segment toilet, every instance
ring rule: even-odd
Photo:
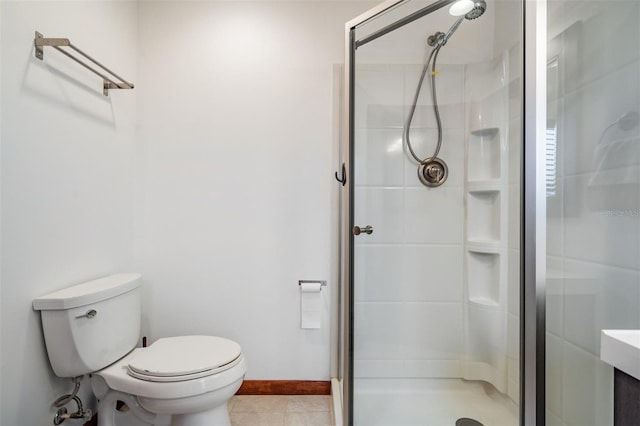
[[[161,338],[147,347],[137,347],[140,337],[141,301],[140,274],[122,273],[83,283],[34,299],[33,308],[40,311],[48,356],[54,372],[57,376],[71,378],[90,374],[91,386],[98,401],[98,425],[103,426],[131,425],[230,426],[227,403],[242,384],[247,367],[240,345],[234,341],[220,337],[196,335]]]

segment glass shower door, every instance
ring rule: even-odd
[[[602,330],[619,329],[640,330],[640,7],[639,1],[576,1],[552,0],[548,2],[547,82],[547,221],[546,402],[546,425],[614,425],[614,368],[600,359]],[[619,412],[616,424],[637,424],[637,420],[626,419]],[[626,391],[617,388],[616,394],[622,399]]]
[[[429,35],[449,31],[457,20],[440,8],[414,22],[389,31],[375,40],[371,36],[429,4],[408,0],[352,31],[353,40],[351,125],[351,180],[352,290],[350,295],[352,350],[352,405],[353,425],[518,425],[519,365],[519,208],[521,124],[519,120],[521,93],[520,28],[497,25],[491,15],[522,14],[519,2],[493,2],[486,15],[472,22],[465,20],[439,52],[436,67],[428,70],[415,106],[409,136],[412,150],[422,159],[433,156],[439,137],[443,140],[438,156],[446,166],[447,178],[440,186],[425,186],[419,176],[420,163],[410,154],[404,132],[425,63],[432,49],[426,42]],[[492,46],[478,45],[478,40],[499,35]],[[429,81],[434,75],[438,94],[435,103]]]
[[[356,107],[354,149],[354,224],[361,229],[370,228],[371,234],[362,232],[354,237],[354,425],[422,424],[444,405],[443,394],[456,390],[453,382],[442,389],[432,378],[461,376],[463,317],[462,297],[463,269],[463,194],[461,170],[464,150],[462,129],[446,129],[447,144],[441,153],[450,169],[450,181],[437,189],[427,189],[418,181],[417,166],[408,158],[403,145],[403,124],[407,94],[405,81],[419,73],[419,66],[399,64],[367,65],[356,68]],[[414,144],[426,151],[434,130],[422,127],[412,132]],[[462,84],[462,72],[452,69],[450,75]],[[452,425],[459,416],[452,414]]]

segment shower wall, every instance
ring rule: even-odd
[[[613,424],[613,367],[600,361],[600,333],[602,329],[640,329],[640,128],[636,125],[626,129],[614,123],[628,112],[640,112],[640,4],[636,1],[554,1],[548,3],[548,95],[547,140],[549,164],[547,180],[547,387],[547,425],[598,425]]]
[[[508,110],[508,175],[506,182],[508,186],[508,219],[507,228],[508,232],[507,249],[507,366],[507,393],[512,400],[519,404],[520,394],[520,311],[521,279],[521,228],[522,206],[521,200],[523,131],[521,118],[522,114],[522,44],[518,42],[509,49]]]
[[[355,334],[356,356],[354,369],[356,377],[461,377],[463,319],[462,312],[463,282],[463,227],[464,140],[463,65],[439,65],[438,85],[443,125],[443,146],[440,156],[449,164],[449,180],[440,188],[426,189],[417,179],[417,165],[410,161],[403,148],[402,137],[403,122],[413,97],[421,69],[421,65],[359,65],[356,70],[356,113],[364,114],[354,122],[363,124],[356,132],[357,149],[361,147],[355,163],[356,182],[362,183],[355,188],[355,224],[375,226],[373,235],[356,238],[355,301]],[[428,96],[422,97],[413,123],[412,140],[415,150],[422,156],[430,156],[435,148],[436,132]]]
[[[468,114],[465,198],[465,356],[463,377],[467,379],[486,380],[517,402],[519,377],[519,291],[520,211],[521,129],[519,121],[521,92],[520,77],[520,46],[518,42],[489,62],[471,64],[466,67],[465,93]]]
[[[413,62],[421,61],[426,53],[424,34],[446,28],[451,16],[434,14],[389,35],[394,41],[382,39],[358,49],[356,70],[355,147],[355,224],[374,226],[374,234],[355,238],[355,376],[359,378],[419,378],[458,377],[488,381],[517,402],[519,390],[519,278],[520,192],[521,99],[519,27],[511,22],[522,13],[518,2],[496,2],[481,19],[465,23],[442,51],[437,68],[437,92],[443,126],[443,146],[439,156],[449,165],[449,179],[439,188],[426,188],[417,181],[417,166],[407,153],[402,140],[403,127],[423,65],[403,64],[410,56],[408,45],[413,47]],[[431,156],[436,145],[437,133],[429,89],[426,80],[412,124],[411,141],[419,157]]]

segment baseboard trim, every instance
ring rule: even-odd
[[[331,381],[315,381],[293,380],[245,380],[235,395],[331,395]]]

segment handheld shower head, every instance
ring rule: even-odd
[[[485,0],[474,0],[474,4],[473,7],[465,16],[466,19],[471,20],[475,19],[479,17],[486,11],[487,5]]]
[[[485,0],[458,0],[451,5],[449,9],[449,14],[458,17],[463,16],[470,21],[479,17],[486,11],[487,5]]]
[[[486,0],[457,0],[450,6],[449,13],[457,18],[453,24],[446,33],[439,31],[427,37],[427,44],[432,47],[422,70],[412,105],[404,125],[403,139],[406,143],[409,152],[415,161],[419,163],[418,174],[421,183],[430,187],[441,186],[448,177],[448,169],[446,163],[438,157],[442,144],[442,127],[436,93],[436,63],[438,54],[441,49],[460,26],[465,19],[472,20],[481,16],[486,10]],[[429,79],[431,86],[431,90],[435,120],[438,128],[437,145],[432,156],[423,159],[415,153],[410,140],[411,123],[415,112],[422,85],[431,64],[431,70]],[[633,119],[626,117],[624,124],[629,126]]]
[[[479,17],[486,11],[487,5],[485,0],[459,0],[452,5],[449,11],[450,14],[459,17],[447,32],[446,34],[439,32],[428,38],[428,44],[431,46],[439,45],[440,46],[444,46],[452,35],[459,27],[464,19],[471,20],[477,19]]]

